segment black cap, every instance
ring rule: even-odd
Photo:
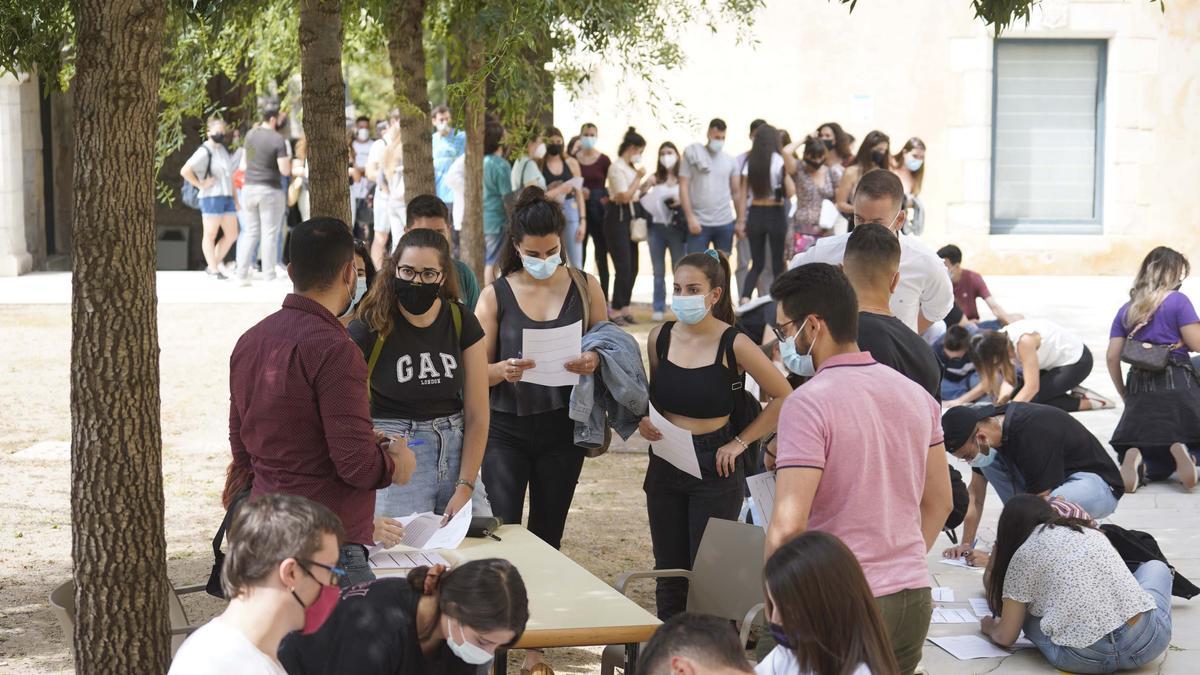
[[[976,426],[982,420],[1002,414],[1003,410],[991,405],[981,405],[979,406],[957,406],[946,411],[942,418],[942,424],[944,436],[944,444],[947,451],[951,453],[955,452],[963,446],[970,440]]]

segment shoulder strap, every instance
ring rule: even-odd
[[[669,321],[663,324],[659,332],[655,345],[656,353],[660,362],[665,361],[668,353],[671,340],[671,332],[675,322]]]
[[[205,151],[208,156],[208,162],[206,168],[205,178],[207,178],[211,175],[211,171],[212,153],[205,143],[202,143],[201,146]]]
[[[720,356],[724,355],[726,362],[726,367],[729,373],[731,381],[731,390],[738,390],[743,388],[743,377],[739,370],[734,347],[734,343],[739,332],[735,327],[730,327],[723,334],[721,340],[721,347],[718,354],[718,362],[722,361]]]
[[[221,546],[236,510],[242,501],[251,494],[251,488],[246,488],[233,497],[224,518],[216,533],[212,543],[213,552],[215,557],[221,558]]]
[[[582,304],[582,333],[586,334],[590,325],[590,297],[588,291],[588,283],[586,275],[582,271],[568,266],[566,269],[579,296]]]
[[[367,380],[368,392],[368,399],[370,403],[372,397],[371,392],[371,382],[373,373],[385,342],[385,337],[378,333],[368,361],[368,376]]]
[[[451,312],[455,338],[460,344],[460,352],[461,350],[462,318],[461,307],[457,302],[450,301],[449,303]]]

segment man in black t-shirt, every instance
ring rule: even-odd
[[[894,369],[919,385],[940,401],[941,370],[935,355],[924,339],[891,313],[889,304],[891,295],[899,280],[900,244],[895,234],[879,224],[866,224],[856,227],[847,241],[843,264],[843,269],[858,297],[859,311],[858,347],[863,351],[869,352],[876,361]]]
[[[974,470],[969,490],[973,509],[969,509],[964,527],[963,546],[970,547],[981,517],[987,484],[992,484],[1003,504],[1015,494],[1028,493],[1045,497],[1054,496],[1081,506],[1097,521],[1112,514],[1125,490],[1117,466],[1098,439],[1071,415],[1057,408],[1033,403],[1012,403],[998,408],[988,405],[974,407],[962,406],[949,409],[942,418],[946,451],[970,464]]]

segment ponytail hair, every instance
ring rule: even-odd
[[[709,249],[703,252],[689,254],[683,257],[675,267],[675,271],[684,266],[689,266],[697,269],[704,273],[712,288],[721,288],[721,295],[710,311],[715,318],[732,326],[736,324],[736,319],[730,293],[731,272],[728,258],[721,252],[715,249]]]
[[[561,237],[565,227],[565,219],[562,209],[554,202],[547,198],[544,190],[535,186],[528,186],[521,191],[513,211],[500,253],[499,264],[500,276],[506,276],[523,269],[520,255],[516,251],[517,245],[527,236],[545,236],[553,234]]]
[[[644,138],[638,133],[634,127],[629,127],[625,133],[622,141],[619,147],[618,155],[623,155],[628,148],[633,147],[645,148],[646,142]]]

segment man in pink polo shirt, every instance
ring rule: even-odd
[[[778,428],[776,501],[767,536],[766,555],[808,528],[822,530],[838,536],[858,558],[882,614],[901,673],[912,673],[919,664],[932,610],[929,574],[925,558],[953,507],[938,404],[924,389],[893,369],[877,363],[857,346],[858,306],[852,286],[839,267],[814,262],[789,271],[774,282],[770,293],[777,303],[778,331],[784,364],[795,374],[813,376],[786,399]]]

